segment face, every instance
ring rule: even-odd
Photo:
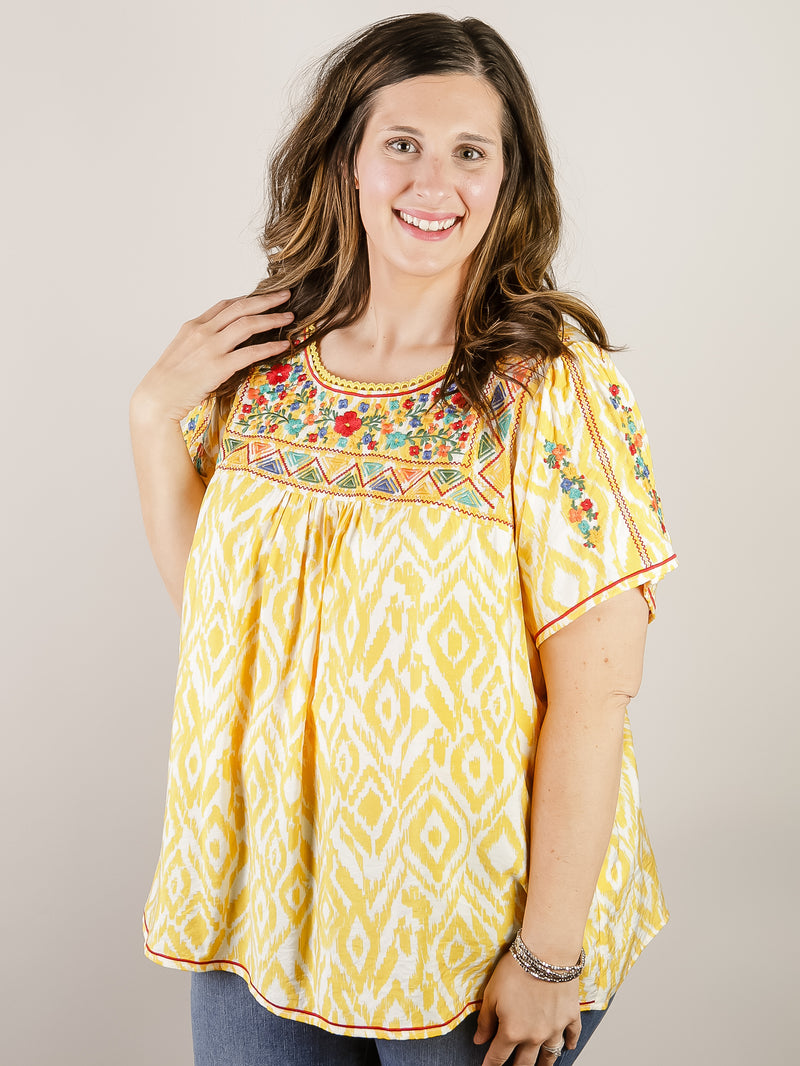
[[[428,278],[451,272],[460,282],[466,270],[470,257],[489,225],[503,178],[502,123],[503,116],[501,98],[487,81],[466,74],[412,78],[379,91],[354,162],[362,219],[367,235],[371,271],[388,268],[392,275],[403,274]]]

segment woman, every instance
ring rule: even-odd
[[[559,205],[542,128],[527,79],[509,47],[484,23],[431,14],[405,16],[368,27],[327,57],[301,117],[272,162],[272,203],[263,236],[270,274],[251,297],[222,301],[186,325],[138,387],[132,402],[132,433],[145,522],[155,559],[183,620],[164,842],[145,916],[146,952],[157,962],[191,970],[196,1063],[471,1063],[572,1063],[641,949],[667,918],[641,814],[626,708],[638,688],[655,582],[676,564],[661,518],[641,416],[610,358],[604,327],[586,305],[555,290],[550,268],[559,238]]]

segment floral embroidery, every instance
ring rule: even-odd
[[[651,480],[651,472],[643,453],[644,439],[635,422],[633,408],[624,404],[620,396],[620,388],[618,384],[609,384],[610,401],[615,410],[621,413],[621,422],[625,440],[629,451],[634,460],[634,472],[636,479],[642,481],[647,489],[650,500],[650,507],[657,515],[662,533],[666,533],[660,499]]]
[[[564,446],[548,440],[544,443],[545,461],[550,470],[561,470],[560,488],[566,507],[566,515],[570,523],[574,525],[583,538],[583,545],[588,548],[598,548],[601,530],[597,520],[600,514],[595,509],[595,504],[586,494],[585,477],[576,471],[568,455],[568,449]]]
[[[418,461],[459,462],[464,456],[476,418],[474,412],[466,410],[467,402],[458,390],[451,391],[444,406],[438,404],[440,388],[398,396],[347,394],[317,384],[306,369],[301,352],[294,360],[256,367],[232,423],[235,432],[263,437],[279,434],[298,443],[369,452],[381,452]]]
[[[507,509],[508,469],[497,460],[503,455],[512,431],[517,392],[502,381],[496,384],[490,400],[500,432],[498,437],[471,411],[465,398],[453,387],[442,402],[437,371],[413,381],[385,386],[343,382],[320,368],[313,349],[271,363],[255,365],[237,395],[223,435],[220,466],[227,471],[245,471],[289,487],[331,493],[338,497],[361,497],[422,502],[442,506],[508,525],[512,521]]]

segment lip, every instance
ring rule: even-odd
[[[456,231],[463,217],[455,213],[437,214],[416,209],[411,210],[403,209],[394,209],[393,213],[398,223],[404,231],[410,234],[418,240],[433,241],[445,240]],[[441,221],[454,218],[458,221],[448,229],[435,231],[424,231],[413,225],[404,221],[400,216],[400,211],[426,221]]]

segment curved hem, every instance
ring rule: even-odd
[[[267,998],[256,988],[245,965],[234,960],[222,959],[203,961],[186,959],[157,952],[145,941],[144,950],[147,957],[157,964],[170,968],[193,972],[205,972],[211,970],[220,970],[237,974],[247,982],[250,992],[264,1007],[280,1017],[312,1024],[338,1035],[384,1039],[413,1039],[444,1035],[454,1029],[470,1014],[480,1010],[483,999],[470,1001],[456,1014],[446,1021],[424,1026],[402,1026],[358,1025],[333,1021],[316,1012],[277,1004]],[[147,934],[146,920],[143,926]]]

